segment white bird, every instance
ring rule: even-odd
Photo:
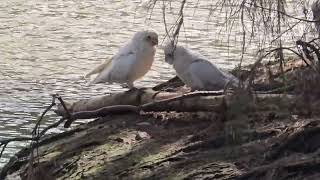
[[[89,77],[93,74],[98,74],[97,77],[89,84],[102,83],[115,83],[126,84],[130,89],[134,87],[134,81],[140,78],[146,74],[150,69],[154,60],[155,51],[156,51],[155,47],[158,43],[158,36],[156,32],[148,30],[135,33],[133,37],[124,47],[120,48],[118,52],[110,59],[106,60],[105,62],[94,69],[84,77]]]
[[[208,61],[205,57],[198,53],[187,49],[181,46],[175,46],[171,43],[170,43],[164,47],[165,61],[173,66],[175,70],[177,75],[187,86],[191,87],[191,91],[198,90],[211,90],[215,91],[224,89],[225,87],[230,85],[234,87],[238,87],[238,79],[232,75],[223,71],[219,69],[213,64]]]

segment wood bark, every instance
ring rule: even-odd
[[[61,104],[55,112],[66,119],[68,119],[63,127],[69,127],[74,120],[79,119],[88,119],[92,118],[103,117],[107,115],[129,113],[140,113],[141,111],[148,112],[159,112],[168,111],[185,112],[208,111],[223,114],[231,103],[234,101],[239,101],[238,95],[226,94],[220,91],[212,92],[208,91],[204,92],[196,92],[185,94],[174,92],[174,93],[154,91],[150,89],[137,89],[110,95],[109,95],[82,100],[72,103],[66,103],[66,108],[68,109],[69,115]],[[294,99],[289,95],[265,94],[258,94],[253,96],[260,101],[268,100],[281,97],[281,98],[286,97],[286,99]],[[249,97],[245,103],[250,103]]]
[[[150,89],[134,89],[136,90],[131,90],[114,94],[102,96],[95,97],[88,99],[81,100],[74,102],[70,103],[66,103],[67,108],[70,113],[86,111],[94,111],[104,107],[112,106],[117,105],[126,105],[139,106],[139,105],[154,101],[170,98],[177,96],[182,95],[182,93],[174,93],[162,92],[154,91]],[[63,116],[67,113],[65,112],[64,108],[60,105],[59,105],[57,110],[55,111],[58,115]]]

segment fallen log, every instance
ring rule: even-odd
[[[154,91],[150,89],[136,89],[116,94],[99,97],[96,97],[85,100],[81,100],[73,103],[67,103],[64,108],[61,104],[55,112],[66,119],[68,119],[63,127],[69,127],[74,120],[79,119],[87,119],[101,117],[108,115],[115,114],[135,113],[146,112],[158,112],[167,111],[186,112],[207,111],[220,113],[224,113],[228,107],[232,104],[233,101],[239,101],[239,95],[227,94],[226,95],[221,91],[212,91],[196,92],[185,94],[174,92],[174,93]],[[292,99],[287,102],[292,103],[293,96],[280,94],[256,94],[254,98],[259,100],[259,102],[263,102],[271,100],[275,98],[277,99],[281,98]],[[249,104],[250,98],[245,103]],[[244,94],[240,95],[244,97]]]
[[[225,103],[226,96],[221,94],[223,92],[197,92],[166,99],[157,101],[153,101],[139,105],[113,105],[91,110],[92,107],[85,109],[89,106],[79,107],[79,102],[76,102],[78,107],[77,106],[76,110],[81,109],[83,110],[79,111],[75,111],[76,108],[70,109],[67,111],[60,106],[56,112],[58,114],[64,117],[69,120],[65,123],[64,127],[69,127],[74,120],[79,119],[87,119],[101,117],[105,116],[109,114],[120,114],[132,112],[135,113],[139,113],[140,111],[149,112],[174,111],[192,112],[199,111],[213,111],[217,112],[223,110]],[[176,93],[171,93],[171,95],[162,96],[159,92],[159,97],[155,99],[161,99],[165,97],[170,97],[176,95]],[[100,99],[92,98],[95,100],[104,101],[108,97],[115,98],[111,96],[107,96]],[[94,104],[106,104],[101,102],[93,103]],[[121,103],[123,102],[121,96],[119,102]],[[71,113],[69,112],[72,111],[69,118],[67,112]],[[116,101],[113,101],[113,104],[116,104]],[[92,99],[87,100],[92,102]],[[133,102],[132,100],[127,103]],[[149,95],[145,97],[150,97]]]
[[[117,105],[131,105],[136,106],[158,100],[167,99],[181,95],[183,94],[178,92],[174,93],[162,92],[154,91],[150,89],[134,89],[127,91],[118,93],[104,96],[95,97],[88,99],[81,100],[71,103],[66,103],[66,107],[70,113],[86,111],[92,111],[105,107]],[[61,116],[66,116],[66,111],[60,104],[55,112],[57,114]]]
[[[230,93],[225,94],[221,91],[200,91],[184,94],[181,92],[164,92],[154,91],[150,89],[137,89],[135,90],[131,90],[110,95],[95,97],[70,103],[66,102],[66,107],[70,113],[89,111],[95,111],[101,108],[117,105],[121,105],[142,106],[140,110],[147,111],[182,111],[186,112],[203,111],[210,111],[215,110],[217,105],[221,105],[222,100],[226,100],[227,105],[234,95]],[[261,100],[285,98],[293,100],[294,95],[282,94],[266,94],[262,92],[258,94],[256,94],[251,98]],[[58,105],[58,107],[55,113],[61,116],[66,116],[66,111],[62,105]],[[245,94],[241,94],[238,96],[245,96]]]
[[[140,112],[140,108],[136,106],[130,105],[115,105],[113,106],[109,106],[101,108],[96,110],[88,111],[83,111],[72,113],[64,125],[65,128],[68,128],[74,120],[79,119],[88,119],[106,116],[108,114],[120,114],[132,112],[134,113],[138,113]]]
[[[223,105],[224,101],[228,99],[228,96],[224,95],[223,96],[223,92],[211,92],[207,91],[209,92],[202,92],[190,93],[172,98],[170,98],[158,101],[151,102],[141,105],[141,110],[148,112],[153,111],[157,112],[162,111],[170,111],[185,112],[206,111],[217,111],[221,110],[221,105]]]

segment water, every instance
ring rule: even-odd
[[[88,86],[86,80],[80,78],[103,61],[114,54],[120,46],[130,38],[134,32],[149,27],[158,31],[161,42],[165,34],[162,15],[161,4],[156,6],[152,13],[147,9],[148,3],[139,1],[101,0],[39,0],[35,1],[29,0],[1,0],[0,5],[0,123],[0,139],[15,137],[29,137],[35,122],[40,114],[51,101],[50,94],[58,93],[66,100],[73,100],[117,92],[125,90],[118,85],[96,85]],[[225,14],[217,12],[208,17],[212,1],[195,1],[187,4],[185,11],[185,25],[181,32],[180,42],[193,49],[200,51],[221,68],[230,69],[236,66],[239,62],[242,38],[238,25],[230,32],[234,35],[229,38],[224,26]],[[167,80],[174,76],[174,72],[171,67],[164,62],[161,50],[156,53],[156,59],[150,72],[135,84],[139,87],[151,87]],[[4,156],[0,161],[0,167],[6,162],[11,155],[19,150],[25,143],[17,142],[9,144]],[[254,50],[258,43],[254,38],[248,48],[249,50],[244,59],[244,63],[250,63],[255,59]],[[59,120],[54,113],[50,112],[45,119],[44,126]],[[63,131],[62,126],[49,132],[54,133]],[[172,12],[179,7],[179,4],[172,3]],[[168,22],[172,22],[172,18],[168,17]]]

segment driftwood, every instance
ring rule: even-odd
[[[135,90],[131,90],[114,94],[103,96],[90,98],[90,99],[81,100],[73,103],[66,103],[67,108],[70,113],[86,111],[92,111],[105,107],[116,105],[128,105],[139,106],[139,105],[154,101],[159,100],[175,97],[183,94],[179,93],[171,93],[154,91],[150,89],[133,89]],[[65,109],[60,105],[56,111],[55,111],[58,115],[65,116],[66,114]]]
[[[146,112],[153,111],[181,111],[185,112],[204,111],[214,111],[223,103],[229,104],[233,97],[232,93],[224,95],[223,92],[217,91],[209,91],[189,93],[183,95],[180,93],[159,92],[150,90],[144,91],[136,90],[134,91],[130,91],[122,92],[117,94],[109,95],[82,100],[72,103],[66,103],[69,112],[81,119],[86,118],[79,114],[75,114],[73,113],[84,112],[84,116],[88,116],[88,112],[92,112],[92,115],[96,116],[104,112],[110,112],[114,113],[126,111],[131,112],[136,112],[141,110]],[[293,100],[294,95],[278,94],[264,94],[255,94],[253,98],[260,100],[264,100],[278,98],[285,98]],[[58,106],[58,108],[55,112],[61,116],[66,116],[67,114],[63,106]],[[107,107],[113,107],[111,108],[105,108]]]
[[[163,93],[155,92],[150,90],[137,93],[130,91],[113,95],[104,96],[100,98],[93,98],[86,101],[82,100],[74,103],[68,111],[71,112],[71,118],[65,117],[69,120],[65,123],[64,127],[69,127],[74,120],[79,119],[87,119],[101,117],[105,116],[109,114],[120,114],[133,112],[134,113],[138,113],[141,111],[147,112],[176,111],[192,112],[199,111],[220,111],[223,106],[227,96],[222,95],[222,92],[204,92],[192,93],[184,95],[177,95],[177,93]],[[65,109],[60,106],[56,112],[58,114],[63,116],[67,116]],[[129,96],[127,103],[124,99]],[[106,104],[113,104],[108,106],[102,106]],[[123,103],[128,105],[120,105]],[[178,96],[171,98],[167,97]],[[164,100],[157,100],[162,99]]]
[[[231,94],[225,94],[221,91],[215,91],[195,92],[182,95],[179,93],[160,92],[147,89],[136,89],[116,94],[93,98],[85,100],[81,100],[70,104],[66,103],[66,107],[58,106],[58,109],[54,112],[68,120],[63,127],[69,127],[74,120],[79,119],[88,119],[92,118],[103,117],[107,115],[128,113],[153,112],[173,111],[180,112],[189,112],[206,111],[223,113],[226,109],[236,98]],[[288,99],[292,99],[290,95],[264,94],[258,94],[254,97],[262,100],[277,98],[286,96]]]
[[[136,106],[130,105],[115,105],[113,106],[103,107],[96,110],[88,111],[83,111],[72,113],[64,125],[65,128],[68,128],[74,120],[79,119],[87,119],[101,117],[105,116],[108,114],[120,114],[133,112],[135,113],[139,113],[141,109]]]

